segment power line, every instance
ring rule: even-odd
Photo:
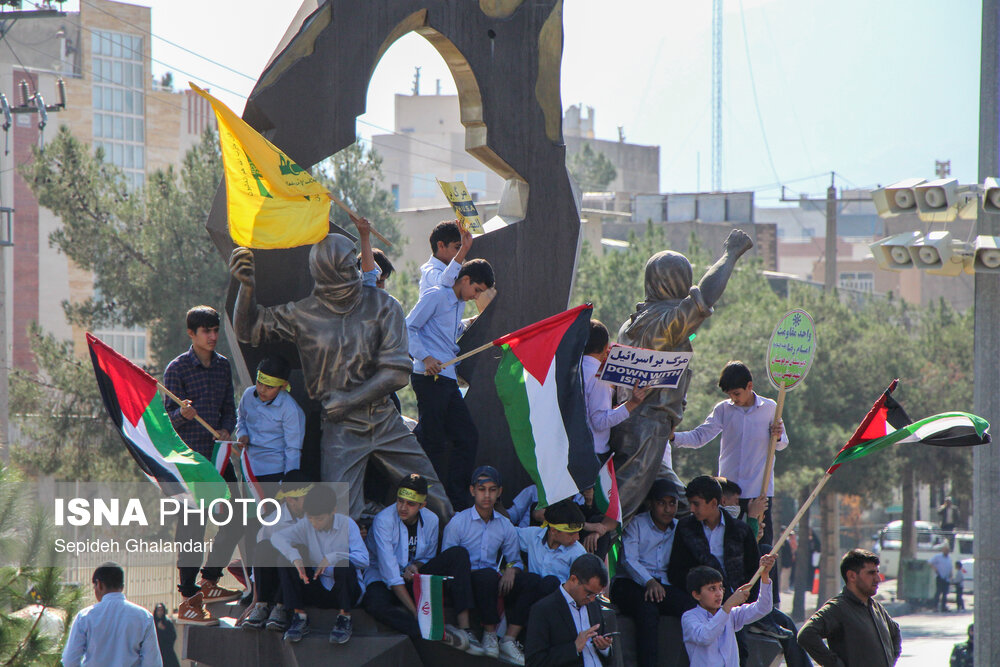
[[[746,26],[744,9],[742,0],[740,0],[739,7],[740,5],[741,22],[748,68],[751,87],[754,104],[768,160],[774,177],[777,182],[781,180],[777,173],[769,145],[760,109],[754,77]]]

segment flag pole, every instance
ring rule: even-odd
[[[156,383],[159,390],[179,405],[183,405],[183,401],[169,390],[161,383],[158,380]],[[208,430],[216,440],[221,440],[220,434],[204,420],[201,416],[196,414],[194,419]]]
[[[800,508],[779,538],[772,547],[768,555],[776,555],[794,528],[801,519],[805,512],[809,507],[832,476],[828,471],[823,477]],[[759,567],[757,571],[748,583],[751,586],[757,582],[763,572],[763,567]]]
[[[353,221],[357,220],[360,216],[350,208],[340,199],[331,192],[328,193],[329,198],[343,210],[351,219]],[[371,233],[389,247],[393,247],[392,243],[382,235],[372,226],[370,229]]]
[[[770,479],[773,469],[777,441],[780,436],[776,436],[772,433],[770,435],[768,452],[766,462],[760,495],[762,497],[766,497]],[[773,425],[778,424],[781,419],[786,390],[785,384],[782,382],[778,396],[774,416]]]
[[[492,341],[475,349],[465,353],[446,362],[441,365],[442,368],[455,364],[469,357],[473,356],[494,346]]]

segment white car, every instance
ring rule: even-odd
[[[895,520],[887,524],[875,537],[875,543],[872,550],[880,557],[880,572],[887,578],[894,578],[898,577],[902,530],[902,520]],[[925,521],[914,521],[914,527],[917,532],[917,551],[914,557],[921,560],[928,560],[938,553],[938,545],[944,538],[933,523]]]
[[[963,595],[974,594],[974,558],[968,558],[961,560],[963,571]]]

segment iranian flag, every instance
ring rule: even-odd
[[[495,378],[497,394],[503,404],[516,454],[537,487],[539,507],[544,507],[574,495],[594,484],[599,465],[594,451],[592,435],[587,424],[580,364],[589,333],[589,325],[592,307],[586,304],[561,313],[494,340],[492,344],[502,349],[502,356]]]
[[[891,395],[899,381],[895,379],[874,405],[846,445],[839,451],[827,474],[831,474],[844,463],[860,458],[889,446],[900,444],[916,444],[946,447],[964,447],[990,443],[989,423],[983,418],[964,412],[948,412],[932,416],[913,422]]]
[[[622,522],[622,515],[613,463],[613,457],[609,457],[608,461],[601,467],[595,487],[594,500],[597,508],[603,512],[608,517],[620,523]]]
[[[418,621],[423,639],[439,641],[444,639],[445,629],[443,598],[443,582],[447,577],[435,575],[418,575],[413,578],[413,594],[418,614]]]
[[[215,441],[213,448],[212,461],[216,469],[220,475],[224,475],[226,470],[231,464],[231,456],[233,444],[231,441]]]
[[[157,397],[157,383],[155,379],[88,332],[86,337],[97,381],[106,410],[122,438],[126,448],[138,464],[141,471],[168,496],[183,496],[208,503],[217,498],[229,497],[226,486],[215,466],[204,457],[190,449],[176,433],[164,409],[162,400]]]
[[[255,473],[252,468],[251,462],[248,453],[248,447],[243,447],[240,456],[241,465],[243,473],[244,481],[248,490],[255,502],[260,503],[266,496]]]

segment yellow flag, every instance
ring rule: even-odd
[[[213,96],[189,82],[192,89],[211,103],[217,117],[226,184],[230,236],[237,245],[260,249],[288,248],[317,243],[328,234],[331,199],[326,189],[309,174]]]
[[[485,233],[478,211],[463,181],[448,182],[437,180],[440,187],[452,206],[461,224],[475,236],[481,235]]]

